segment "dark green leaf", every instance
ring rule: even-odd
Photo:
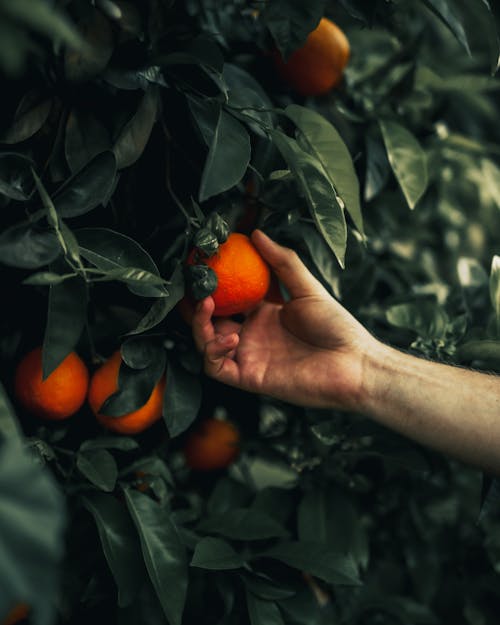
[[[455,16],[450,8],[448,0],[421,0],[448,28],[467,52],[470,56],[471,53],[466,34],[463,26],[459,19]]]
[[[93,484],[98,488],[106,492],[110,492],[114,489],[118,473],[117,465],[112,455],[105,449],[100,449],[96,450],[79,451],[76,458],[76,464],[80,472]]]
[[[200,407],[202,395],[199,377],[187,371],[174,360],[169,359],[167,370],[166,390],[164,399],[163,410],[164,419],[169,433],[172,438],[182,433],[192,424],[196,417]]]
[[[147,337],[135,337],[126,340],[121,347],[121,353],[123,361],[130,367],[134,369],[143,369],[149,366],[153,362],[161,357],[161,352],[163,352],[163,347],[160,341]]]
[[[248,133],[239,121],[221,109],[215,128],[201,179],[199,195],[200,201],[204,201],[211,197],[229,189],[236,185],[242,178],[245,173],[250,160],[250,141]]]
[[[294,175],[298,185],[304,195],[315,223],[324,238],[334,253],[343,268],[347,240],[347,229],[344,212],[337,201],[335,191],[329,179],[325,176],[321,164],[312,156],[301,149],[295,140],[288,137],[280,131],[272,131],[271,135],[276,146],[281,153]]]
[[[144,270],[159,277],[159,272],[154,262],[147,252],[134,240],[120,233],[104,228],[86,228],[75,232],[80,248],[81,255],[87,260],[103,271],[108,271],[135,268]],[[158,295],[158,286],[134,283],[128,287],[135,294],[147,297],[154,297]]]
[[[64,551],[64,534],[65,516],[63,499],[50,473],[32,460],[15,438],[0,443],[0,534],[2,538],[2,556],[0,560],[0,577],[2,584],[0,595],[0,614],[5,615],[21,598],[29,604],[37,615],[37,624],[48,625],[53,622],[58,588],[58,573]]]
[[[122,451],[130,451],[138,449],[139,445],[135,439],[122,436],[100,436],[102,437],[93,438],[83,442],[80,446],[80,451],[84,451],[100,449],[114,449]]]
[[[360,585],[357,568],[351,555],[326,549],[324,543],[310,542],[290,542],[280,543],[259,555],[263,557],[275,559],[301,571],[307,572],[329,583],[343,585]]]
[[[263,625],[264,623],[267,625],[285,625],[283,618],[277,604],[272,601],[260,599],[247,590],[246,595],[247,604],[250,622],[251,625]]]
[[[138,537],[131,519],[121,503],[113,496],[105,495],[101,493],[92,493],[82,497],[83,504],[92,515],[96,524],[106,560],[115,580],[118,590],[118,606],[123,607],[129,605],[138,593],[145,572]]]
[[[113,153],[108,151],[97,155],[77,173],[71,178],[54,194],[53,201],[57,211],[61,217],[74,217],[83,215],[101,204],[108,196],[114,184],[116,173],[116,161]]]
[[[0,154],[0,193],[9,198],[20,201],[25,201],[29,199],[33,188],[33,181],[31,169],[34,165],[33,161],[22,154],[11,152],[5,152]]]
[[[28,92],[22,99],[14,116],[13,122],[7,131],[0,139],[2,143],[12,144],[19,143],[33,136],[46,122],[52,106],[51,99],[41,98],[39,94],[35,92]]]
[[[109,132],[105,126],[99,122],[93,114],[83,109],[73,108],[70,113],[67,120],[65,132],[65,156],[71,170],[74,174],[79,171],[95,157],[103,152],[110,150],[111,146]]]
[[[411,330],[417,334],[426,338],[444,338],[449,320],[448,316],[444,310],[436,303],[428,300],[395,305],[389,308],[386,313],[387,320],[394,326]]]
[[[226,542],[218,538],[206,537],[197,543],[191,562],[191,566],[213,570],[224,570],[242,568],[244,561],[241,556]]]
[[[154,358],[149,365],[141,369],[133,369],[122,362],[120,367],[118,379],[118,391],[109,397],[104,403],[100,410],[103,415],[118,417],[129,413],[143,406],[149,399],[154,388],[164,373],[166,358],[164,349],[159,349],[155,354]]]
[[[325,0],[311,0],[307,2],[300,0],[275,0],[265,5],[262,15],[264,21],[271,33],[280,52],[286,58],[304,43],[309,33],[316,28],[324,12]]]
[[[396,122],[380,120],[380,126],[382,131],[389,161],[410,208],[413,209],[427,189],[428,183],[427,157],[416,138],[405,128]]]
[[[77,276],[77,273],[59,274],[54,272],[46,271],[41,271],[43,272],[38,272],[23,280],[23,284],[27,285],[36,286],[44,286],[61,284],[63,282],[67,280]]]
[[[366,135],[366,175],[364,195],[366,201],[371,201],[380,193],[387,183],[391,169],[383,143],[370,135]]]
[[[336,128],[317,112],[292,103],[285,109],[285,113],[294,123],[300,132],[297,138],[299,145],[316,159],[321,164],[324,174],[329,180],[344,204],[358,230],[363,234],[364,232],[360,203],[359,183],[350,153],[348,149]]]
[[[242,578],[248,591],[259,598],[272,601],[284,599],[294,596],[295,591],[292,589],[279,586],[272,580],[262,575],[253,575],[251,576],[247,574]]]
[[[0,236],[0,262],[10,266],[26,269],[37,269],[52,262],[60,255],[61,251],[56,235],[51,231],[37,229],[29,224],[29,222],[24,222],[6,229]]]
[[[197,98],[193,96],[188,96],[187,101],[189,109],[204,142],[209,148],[212,143],[221,110],[220,104],[212,100],[204,98]]]
[[[176,529],[170,521],[168,511],[146,496],[136,491],[125,489],[125,495],[126,503],[139,534],[143,556],[149,575],[162,606],[166,617],[171,625],[181,625],[187,587],[187,562],[185,550],[180,540]]]
[[[239,508],[235,508],[220,514],[214,514],[201,521],[197,528],[198,531],[209,533],[218,534],[231,539],[242,540],[258,540],[276,537],[286,537],[288,534],[287,530],[273,518],[263,512],[251,509]]]
[[[58,284],[51,285],[49,292],[48,314],[43,343],[43,370],[44,378],[48,377],[50,374],[75,347],[80,337],[87,318],[87,291],[85,283],[81,277],[75,277]]]
[[[133,117],[129,120],[120,133],[114,144],[113,151],[116,157],[116,162],[119,169],[130,166],[138,160],[142,154],[148,141],[154,124],[156,120],[156,116],[158,104],[158,95],[155,87],[150,87],[143,96]]]

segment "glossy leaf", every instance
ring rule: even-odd
[[[106,228],[86,228],[75,232],[80,248],[80,252],[83,257],[97,267],[105,272],[125,270],[132,268],[142,269],[159,277],[159,272],[154,262],[148,253],[134,240],[122,234]],[[159,289],[156,285],[140,284],[134,284],[128,286],[134,294],[149,297],[159,296]]]
[[[241,179],[245,173],[250,160],[250,140],[247,132],[240,122],[223,110],[221,110],[216,124],[200,182],[199,200],[204,201],[235,186]]]
[[[34,165],[33,161],[24,155],[13,152],[0,153],[0,193],[9,198],[19,201],[25,201],[29,199],[34,185],[31,170]]]
[[[390,175],[391,168],[384,145],[381,141],[376,139],[370,135],[366,135],[366,174],[364,194],[364,198],[368,202],[374,199],[384,188]]]
[[[112,573],[118,589],[118,606],[123,607],[128,606],[138,593],[145,572],[139,542],[135,528],[128,514],[120,503],[115,497],[99,493],[91,493],[82,497],[82,502],[95,520],[104,554],[108,565]]]
[[[399,304],[391,307],[387,310],[386,316],[389,323],[397,327],[409,329],[422,336],[428,338],[442,338],[445,334],[449,320],[447,314],[440,306],[433,302],[428,300],[423,300],[419,302]]]
[[[47,318],[44,336],[43,347],[42,365],[44,378],[48,377],[74,348],[79,340],[87,318],[87,288],[81,277],[75,277],[58,284],[50,285]]]
[[[139,534],[143,556],[149,575],[166,617],[171,625],[181,625],[187,587],[187,562],[185,550],[180,540],[176,529],[169,519],[168,511],[143,494],[127,489],[125,493],[126,503]]]
[[[93,484],[102,491],[109,492],[113,491],[118,474],[118,469],[115,461],[112,455],[105,449],[79,451],[76,457],[76,465],[80,472]]]
[[[396,122],[380,121],[380,125],[382,132],[389,161],[410,208],[414,208],[427,189],[428,181],[427,159],[425,153],[416,138],[405,128]]]
[[[324,13],[325,5],[325,0],[312,0],[305,3],[300,0],[274,0],[266,6],[263,12],[263,19],[270,31],[279,50],[285,58],[302,45],[311,31],[315,29]]]
[[[217,538],[206,537],[197,543],[191,562],[191,566],[205,569],[216,570],[224,570],[241,568],[245,562],[240,555],[233,549],[229,543]]]
[[[55,604],[59,583],[59,569],[64,551],[65,508],[62,496],[51,474],[34,462],[14,438],[0,443],[0,526],[2,556],[0,560],[0,578],[2,582],[2,591],[0,595],[0,614],[6,615],[22,596],[32,607],[37,615],[37,624],[50,625],[55,617]]]
[[[250,625],[260,625],[264,623],[267,625],[285,625],[285,622],[277,605],[275,602],[259,598],[247,591],[246,596]]]
[[[108,196],[114,184],[116,173],[116,161],[113,153],[108,151],[97,155],[77,173],[72,177],[54,194],[53,201],[57,211],[61,217],[75,217],[85,214],[100,205]]]
[[[65,142],[64,146],[66,159],[71,170],[74,173],[78,172],[95,157],[103,152],[110,150],[111,144],[108,129],[91,113],[85,109],[77,108],[73,108],[68,116],[65,131]]]
[[[350,153],[348,149],[336,128],[317,112],[292,103],[285,109],[285,113],[294,123],[300,131],[297,138],[298,144],[321,164],[325,176],[329,179],[337,194],[341,198],[355,225],[362,234],[364,232],[360,201],[359,183]]]
[[[293,173],[296,181],[307,202],[309,209],[318,229],[336,256],[339,263],[343,268],[347,241],[347,227],[343,210],[337,201],[335,191],[330,181],[324,174],[321,164],[312,156],[300,148],[296,141],[290,138],[280,131],[271,131],[272,139]]]
[[[26,269],[37,269],[49,264],[53,261],[60,255],[61,251],[57,238],[53,232],[36,228],[30,225],[29,222],[24,222],[6,229],[6,230],[0,234],[0,262],[10,266]]]
[[[113,151],[116,157],[117,167],[120,169],[128,167],[134,163],[139,159],[143,152],[149,139],[153,126],[156,120],[158,101],[157,91],[154,87],[150,87],[146,92],[140,101],[137,110],[121,131],[113,146]]]
[[[278,560],[296,569],[307,572],[329,583],[343,585],[360,585],[357,568],[351,555],[325,549],[325,544],[314,542],[282,542],[262,553],[261,556]]]
[[[459,18],[455,15],[450,7],[450,3],[446,0],[422,0],[425,5],[442,21],[453,34],[470,56],[471,52],[464,28]]]
[[[489,283],[490,297],[493,308],[495,312],[497,325],[497,332],[500,336],[500,256],[495,255],[492,260]]]
[[[202,396],[202,391],[199,377],[189,372],[185,369],[173,359],[169,359],[167,370],[166,386],[168,390],[165,394],[163,408],[164,419],[169,433],[172,438],[177,436],[183,432],[193,423],[197,416],[201,404]]]
[[[50,113],[52,105],[52,100],[45,98],[41,98],[37,92],[31,91],[26,94],[21,101],[15,114],[12,123],[6,132],[1,136],[0,141],[7,144],[14,144],[19,143],[28,139],[38,132],[45,123]]]

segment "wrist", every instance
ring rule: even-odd
[[[371,416],[376,414],[379,406],[383,404],[384,398],[390,389],[391,382],[399,371],[401,367],[401,358],[405,356],[393,348],[380,342],[376,339],[373,345],[363,355],[361,383],[357,400],[356,411]]]

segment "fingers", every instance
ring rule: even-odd
[[[215,306],[213,298],[208,297],[198,303],[192,322],[193,337],[198,350],[204,354],[204,362],[205,372],[210,376],[222,382],[233,385],[237,385],[239,378],[239,369],[237,363],[233,360],[235,351],[239,342],[239,325],[229,320],[217,320],[217,332],[212,321],[212,316]]]
[[[314,295],[326,296],[327,292],[323,287],[309,271],[294,251],[280,245],[275,242],[260,230],[255,230],[251,236],[252,241],[259,252],[272,268],[278,277],[286,287],[292,298],[296,298]]]

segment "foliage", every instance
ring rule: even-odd
[[[498,99],[498,9],[486,0],[344,0],[338,1],[140,0],[0,0],[0,65],[4,73],[0,146],[1,260],[4,291],[0,338],[1,377],[11,398],[14,366],[30,348],[43,342],[46,375],[74,348],[94,368],[119,347],[126,364],[127,392],[110,402],[113,416],[135,409],[166,369],[164,421],[134,438],[104,434],[87,405],[67,423],[44,424],[2,399],[0,418],[0,508],[13,511],[0,516],[0,536],[7,536],[8,552],[0,551],[0,613],[21,600],[31,603],[34,624],[48,623],[55,610],[62,623],[79,623],[95,616],[113,623],[188,624],[421,624],[494,625],[500,606],[500,550],[498,484],[484,479],[485,502],[480,516],[481,475],[423,450],[356,415],[301,409],[217,385],[203,376],[190,333],[175,309],[185,292],[184,263],[195,236],[221,213],[232,229],[248,232],[257,225],[299,252],[315,275],[377,336],[394,345],[438,360],[500,372],[500,275],[497,237],[500,226]],[[322,99],[300,99],[278,80],[268,54],[275,45],[287,55],[304,41],[324,13],[347,33],[353,54],[341,87]],[[242,454],[228,470],[197,474],[186,467],[181,449],[192,422],[221,413],[236,423],[241,434]],[[68,513],[64,562],[60,564],[63,515],[59,491],[63,491]]]

